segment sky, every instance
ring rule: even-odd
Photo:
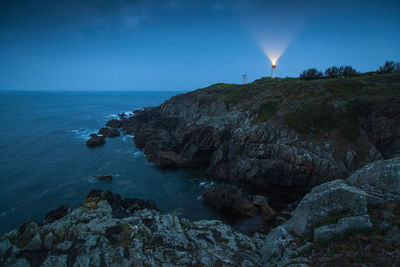
[[[117,0],[73,0],[67,1],[45,0],[0,0],[0,90],[148,90],[189,91],[219,82],[232,83],[241,83],[242,74],[246,72],[249,82],[270,75],[270,57],[277,61],[276,75],[280,77],[296,77],[305,69],[313,67],[323,70],[330,66],[350,65],[362,72],[375,70],[387,60],[400,61],[400,1],[382,1],[356,0],[351,1],[299,0],[295,1],[221,0],[146,0],[139,1]]]

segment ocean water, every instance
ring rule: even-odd
[[[177,209],[186,211],[180,216],[192,219],[222,219],[218,214],[204,204],[200,198],[201,192],[210,182],[203,173],[193,170],[162,170],[147,162],[144,154],[135,147],[132,136],[122,136],[106,140],[106,145],[89,149],[85,144],[89,134],[96,132],[110,119],[116,117],[117,113],[132,111],[142,107],[159,105],[165,100],[180,92],[8,92],[2,91],[0,95],[0,233],[10,230],[29,220],[41,221],[47,212],[66,202],[73,208],[81,203],[92,189],[110,190],[125,197],[136,197],[154,200],[162,212],[171,212]],[[104,182],[94,179],[93,175],[114,175],[113,182]]]

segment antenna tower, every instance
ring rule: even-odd
[[[247,71],[245,71],[245,72],[242,76],[242,82],[243,84],[247,84]]]

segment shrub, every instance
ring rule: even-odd
[[[392,61],[386,61],[384,65],[379,67],[379,69],[377,71],[380,73],[389,73],[395,71],[396,67],[398,70],[398,67],[399,63],[396,64]]]
[[[300,74],[300,79],[306,80],[310,80],[319,79],[323,78],[323,73],[315,68],[311,68],[304,71]]]
[[[331,67],[326,69],[325,72],[325,76],[329,78],[338,77],[338,76],[342,76],[342,72],[341,69],[335,66],[333,66]]]
[[[359,75],[359,71],[358,73],[354,68],[350,66],[348,66],[342,67],[344,66],[340,67],[340,71],[343,76],[357,76]]]

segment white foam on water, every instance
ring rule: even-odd
[[[132,141],[134,137],[134,135],[123,135],[122,137],[122,141],[128,141],[126,140]]]
[[[75,183],[76,182],[70,181],[63,183],[56,186],[50,187],[44,190],[40,195],[41,196],[47,195],[50,191],[53,191],[61,188]]]
[[[214,185],[215,183],[212,181],[203,181],[199,183],[199,186],[202,187],[208,188]]]
[[[144,153],[141,151],[137,151],[133,154],[134,158],[140,158],[145,157]]]
[[[86,141],[90,138],[90,134],[97,133],[98,131],[98,129],[81,128],[79,129],[75,129],[68,132],[73,135],[75,138]]]

